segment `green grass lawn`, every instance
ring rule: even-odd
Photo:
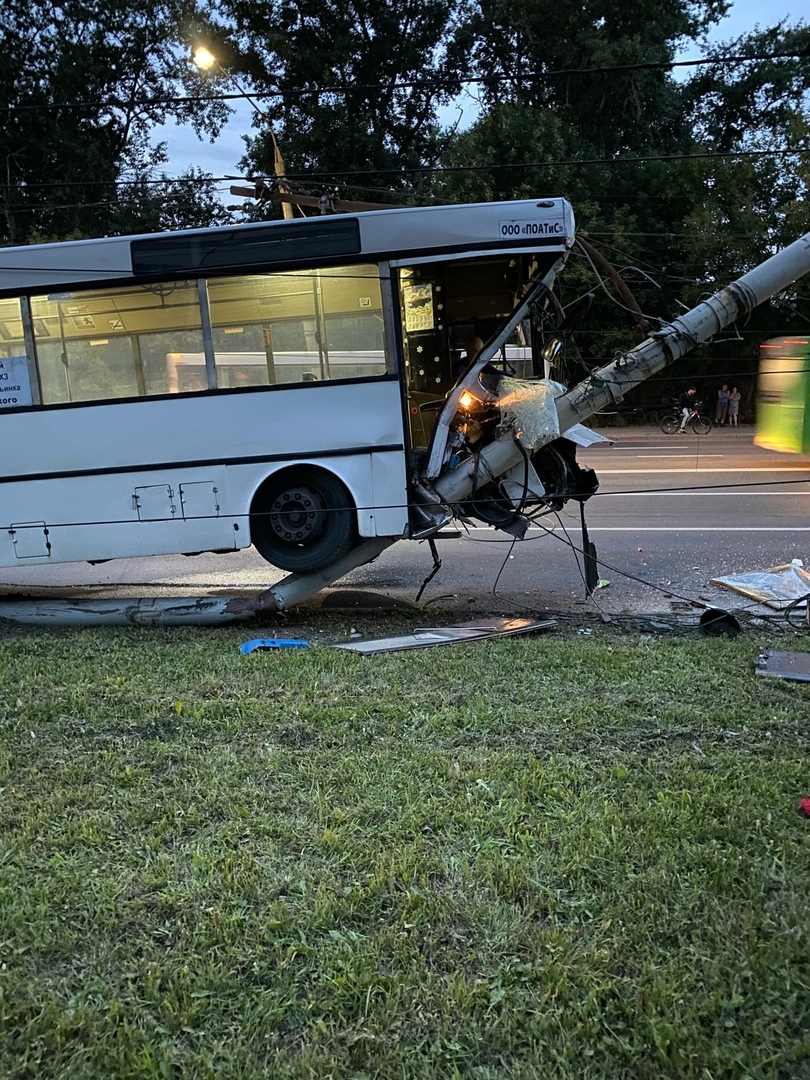
[[[733,641],[686,637],[650,641],[609,627],[585,638],[570,630],[366,659],[328,648],[239,655],[238,644],[256,629],[5,631],[0,728],[0,1077],[9,1078],[273,1077],[510,1078],[810,1077],[810,823],[797,806],[810,789],[810,687],[754,677],[753,661],[765,641],[749,633]],[[296,630],[323,642],[349,636],[346,617],[314,613]],[[363,632],[407,630],[409,623],[354,615]],[[806,638],[783,635],[776,647],[806,650]]]

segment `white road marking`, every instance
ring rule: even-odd
[[[805,497],[810,496],[810,491],[792,491],[788,492],[782,491],[775,492],[771,491],[730,491],[704,490],[700,489],[689,491],[670,491],[664,489],[654,492],[597,492],[595,497],[599,498],[610,497],[659,497],[663,495],[670,497],[676,496],[692,498],[696,496],[713,497],[717,496],[740,497],[762,496],[773,498],[796,497]]]
[[[644,457],[654,457],[658,458],[691,456],[696,455],[702,458],[730,458],[734,455],[724,454],[706,454],[698,449],[691,449],[684,445],[677,450],[669,453],[659,454],[643,454]],[[617,450],[630,451],[639,454],[639,448],[629,448],[619,447],[612,449]],[[658,450],[664,448],[659,448],[653,447],[652,450]]]
[[[688,527],[677,525],[658,527],[645,526],[629,527],[588,526],[588,532],[600,531],[623,532],[670,532],[674,533],[689,532],[793,532],[810,532],[810,526],[724,526],[712,526]]]
[[[679,443],[675,446],[598,446],[600,445],[584,447],[582,449],[598,450],[600,454],[616,454],[617,452],[627,454],[646,454],[648,450],[670,450],[671,455],[682,454],[704,454],[699,446],[691,446],[687,443]],[[705,454],[706,458],[728,458],[729,454]]]
[[[628,527],[596,526],[588,525],[588,532],[627,532],[631,533],[664,532],[671,533],[694,532],[698,533],[713,532],[810,532],[810,526],[789,526],[783,527],[775,526],[710,526],[690,527],[675,525],[658,527],[641,525]],[[469,526],[466,531],[471,532],[491,532],[495,535],[495,530],[488,526]],[[542,533],[557,530],[548,530],[538,526],[530,526],[528,531]],[[571,532],[579,529],[578,523],[570,522],[565,527]]]
[[[598,472],[600,476],[609,475],[634,474],[666,474],[699,472],[704,473],[733,473],[738,472],[749,473],[772,472],[810,472],[810,464],[806,465],[769,467],[736,467],[720,468],[712,467],[705,469],[696,467],[692,468],[642,469],[607,469],[599,468]]]

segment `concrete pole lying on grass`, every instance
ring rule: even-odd
[[[379,537],[365,541],[352,549],[340,559],[322,570],[305,574],[291,574],[257,596],[232,599],[225,609],[225,614],[256,614],[264,612],[281,612],[303,602],[357,567],[370,563],[398,539],[390,537]]]
[[[262,613],[282,612],[304,601],[359,566],[370,562],[395,542],[395,538],[382,537],[369,540],[352,549],[340,560],[319,572],[304,574],[291,574],[261,593],[252,596],[186,597],[135,597],[116,599],[68,599],[0,600],[0,621],[40,625],[174,626],[189,625],[219,625],[245,620]]]
[[[621,401],[628,392],[700,344],[708,341],[717,333],[810,271],[810,232],[699,305],[651,334],[645,341],[594,373],[556,400],[561,433],[607,406]],[[509,434],[483,448],[475,460],[467,460],[454,471],[444,474],[434,482],[433,487],[445,503],[452,505],[464,499],[472,489],[474,476],[480,488],[486,480],[494,480],[522,461],[524,457]],[[534,445],[535,450],[555,437],[550,436]]]

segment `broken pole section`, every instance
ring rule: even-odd
[[[244,598],[233,598],[224,609],[226,614],[241,615],[245,613],[254,614],[265,612],[281,612],[305,601],[352,570],[371,562],[399,538],[378,537],[366,541],[351,550],[341,559],[318,571],[305,574],[291,574],[257,596]]]
[[[106,626],[144,626],[221,625],[245,620],[262,613],[281,612],[303,602],[357,567],[370,562],[395,541],[391,538],[374,538],[353,549],[342,559],[319,572],[307,574],[291,574],[260,594],[246,597],[223,596],[213,597],[154,597],[107,599],[68,599],[0,600],[0,621],[39,625]]]

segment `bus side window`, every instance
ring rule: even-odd
[[[247,373],[248,385],[318,382],[379,376],[386,373],[385,349],[379,270],[375,264],[214,279],[207,281],[218,388],[238,386],[235,368]]]
[[[32,297],[31,304],[42,404],[147,396],[176,392],[180,387],[171,385],[166,353],[175,350],[204,351],[197,281],[180,281],[161,285],[149,285]]]

